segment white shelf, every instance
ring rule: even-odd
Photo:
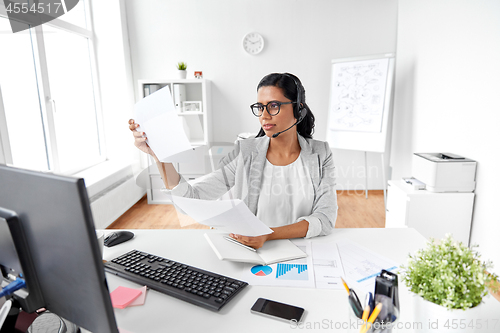
[[[150,84],[157,84],[164,85],[174,83],[197,83],[197,84],[209,82],[209,80],[205,79],[142,79],[138,80],[139,85]]]
[[[199,146],[207,145],[208,143],[208,142],[200,140],[201,141],[190,141],[191,145],[196,147]]]
[[[180,116],[189,116],[198,115],[202,115],[205,113],[202,111],[185,111],[187,112],[182,112],[176,113]]]

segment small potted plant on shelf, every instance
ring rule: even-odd
[[[187,74],[186,68],[187,70],[187,64],[184,62],[178,62],[177,66],[179,78],[184,79],[186,78]]]
[[[493,266],[491,261],[485,262],[480,260],[480,254],[476,251],[477,245],[470,248],[454,240],[449,234],[438,243],[432,238],[425,249],[421,249],[414,255],[409,256],[408,264],[402,267],[403,281],[415,295],[414,300],[414,319],[422,325],[423,331],[442,330],[449,332],[469,332],[469,325],[463,330],[462,325],[458,326],[454,323],[461,322],[469,324],[471,320],[476,320],[480,313],[480,305],[483,299],[488,293],[488,286],[494,292],[498,285],[498,276],[487,272]]]

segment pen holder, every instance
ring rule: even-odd
[[[393,333],[393,328],[397,325],[397,321],[399,316],[399,311],[395,307],[392,321],[382,319],[378,317],[366,332],[367,333]],[[349,313],[348,320],[347,324],[348,328],[347,332],[352,333],[358,333],[363,332],[362,330],[364,323],[361,318],[358,318],[355,313],[349,302],[349,297],[347,300],[347,305],[349,309]]]

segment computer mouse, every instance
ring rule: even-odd
[[[127,231],[119,231],[115,232],[112,232],[105,237],[104,241],[104,245],[108,247],[111,247],[120,244],[129,240],[133,238],[134,236],[135,235],[131,232]]]

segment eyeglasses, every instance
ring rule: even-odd
[[[264,105],[260,103],[257,103],[250,105],[250,107],[254,115],[258,117],[262,116],[263,112],[265,107],[268,113],[268,114],[272,116],[276,116],[280,111],[280,109],[281,105],[292,104],[297,103],[295,102],[286,102],[272,101]]]

